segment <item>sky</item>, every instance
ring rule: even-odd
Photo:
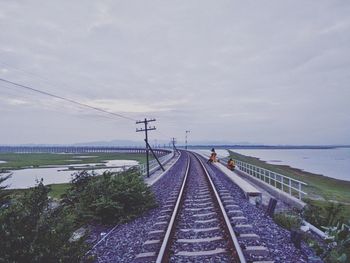
[[[95,141],[126,140],[142,141],[144,134],[135,132],[137,119],[155,118],[156,131],[150,131],[150,141],[167,141],[174,136],[180,144],[184,141],[186,129],[191,131],[188,135],[189,143],[210,141],[239,143],[280,144],[350,144],[350,15],[350,1],[336,0],[303,1],[299,0],[237,1],[179,0],[169,1],[155,0],[101,1],[83,0],[70,1],[22,0],[0,0],[0,78],[45,91],[131,118],[125,119],[95,111],[14,86],[0,81],[0,144],[66,144]]]

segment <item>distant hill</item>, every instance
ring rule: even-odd
[[[111,141],[101,141],[89,142],[73,144],[75,146],[119,146],[124,147],[129,146],[133,147],[133,146],[137,147],[141,147],[145,145],[146,144],[142,141],[143,142],[128,140],[113,140]]]

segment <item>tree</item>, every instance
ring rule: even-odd
[[[9,207],[1,211],[0,216],[0,262],[79,262],[82,258],[86,250],[86,246],[84,243],[84,237],[76,242],[70,242],[69,240],[73,233],[76,226],[74,220],[63,206],[56,209],[49,209],[49,199],[48,197],[49,187],[43,185],[42,179],[35,187],[30,189],[11,203]]]
[[[7,172],[8,171],[2,170],[0,172],[0,208],[9,201],[10,193],[10,192],[5,190],[8,186],[3,184],[4,182],[12,176],[12,174]]]

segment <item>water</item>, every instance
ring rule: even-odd
[[[332,149],[232,149],[232,151],[237,152],[244,155],[256,157],[262,160],[272,164],[286,165],[309,172],[326,176],[338,179],[350,181],[350,148],[336,148]]]
[[[78,171],[67,170],[63,170],[71,166],[78,167],[89,165],[93,167],[97,165],[101,165],[101,163],[92,163],[90,164],[86,164],[59,166],[47,168],[42,168],[28,169],[16,170],[12,171],[12,177],[8,179],[4,184],[9,185],[9,189],[20,189],[27,188],[31,187],[35,185],[36,181],[42,178],[44,179],[44,184],[51,184],[66,183],[73,179],[71,175]],[[109,160],[104,163],[107,167],[118,166],[128,166],[137,165],[139,162],[132,160]],[[120,171],[122,168],[104,168],[102,169],[95,169],[94,171],[97,173],[102,173],[107,170],[114,171]]]

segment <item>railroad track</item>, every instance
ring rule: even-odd
[[[268,251],[265,246],[248,246],[241,240],[252,240],[247,242],[252,244],[260,237],[252,232],[252,226],[248,224],[240,208],[224,185],[214,183],[200,157],[195,154],[187,152],[187,166],[183,181],[169,190],[169,195],[152,229],[148,234],[148,239],[143,245],[143,252],[136,256],[135,262],[240,262],[245,263],[247,255],[250,262],[274,262],[267,261]]]

